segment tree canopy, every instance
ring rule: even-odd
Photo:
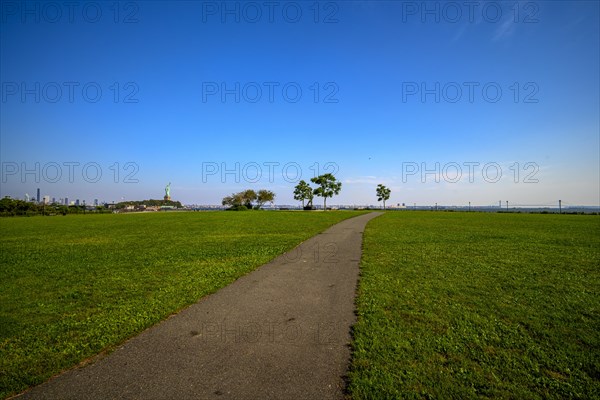
[[[82,205],[65,205],[54,203],[46,204],[27,201],[6,197],[1,199],[0,200],[0,217],[9,216],[21,216],[44,215],[63,215],[75,213],[85,213],[87,208],[87,212],[112,212],[102,206],[95,207]]]
[[[257,204],[256,208],[259,209],[265,204],[269,202],[273,202],[275,198],[275,194],[271,191],[262,189],[258,191],[258,193],[251,189],[249,189],[224,197],[222,200],[222,205],[231,207],[229,209],[239,210],[250,209],[254,208],[253,201]]]
[[[269,202],[273,203],[273,202],[275,198],[275,194],[271,191],[262,189],[258,191],[257,196],[257,206],[259,209],[265,204]]]
[[[333,197],[334,195],[338,195],[341,189],[342,183],[337,181],[334,175],[329,173],[318,176],[311,178],[311,181],[319,186],[312,192],[317,196],[323,197],[324,201],[324,210],[327,210],[326,203],[328,197]]]
[[[376,191],[377,198],[378,196],[378,201],[383,201],[383,207],[385,211],[385,202],[390,198],[391,190],[382,184],[378,184]]]
[[[308,200],[308,207],[312,207],[312,203],[314,195],[313,190],[308,183],[302,180],[295,186],[294,195],[294,199],[298,201],[302,201],[303,209],[305,206],[305,200]]]

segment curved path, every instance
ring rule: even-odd
[[[350,359],[350,327],[355,322],[354,303],[362,244],[362,235],[366,223],[381,213],[368,213],[339,223],[258,269],[126,342],[111,354],[85,367],[72,369],[22,394],[19,399],[340,399],[344,396],[344,379]]]

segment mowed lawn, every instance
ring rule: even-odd
[[[369,222],[366,228],[358,300],[358,322],[354,329],[353,359],[348,390],[353,399],[435,398],[440,399],[497,398],[526,399],[600,398],[600,216],[419,212],[389,212]]]
[[[0,219],[0,399],[23,390],[102,351],[111,349],[128,338],[158,322],[179,309],[220,288],[339,221],[360,214],[356,212],[266,212],[219,212],[110,215],[80,215]]]

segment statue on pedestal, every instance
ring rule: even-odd
[[[171,184],[169,181],[169,183],[165,188],[165,194],[164,199],[165,201],[169,201],[171,200],[170,193],[170,188]]]

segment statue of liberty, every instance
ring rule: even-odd
[[[171,182],[169,182],[169,183],[165,188],[165,195],[164,199],[166,200],[170,200],[170,190]]]

